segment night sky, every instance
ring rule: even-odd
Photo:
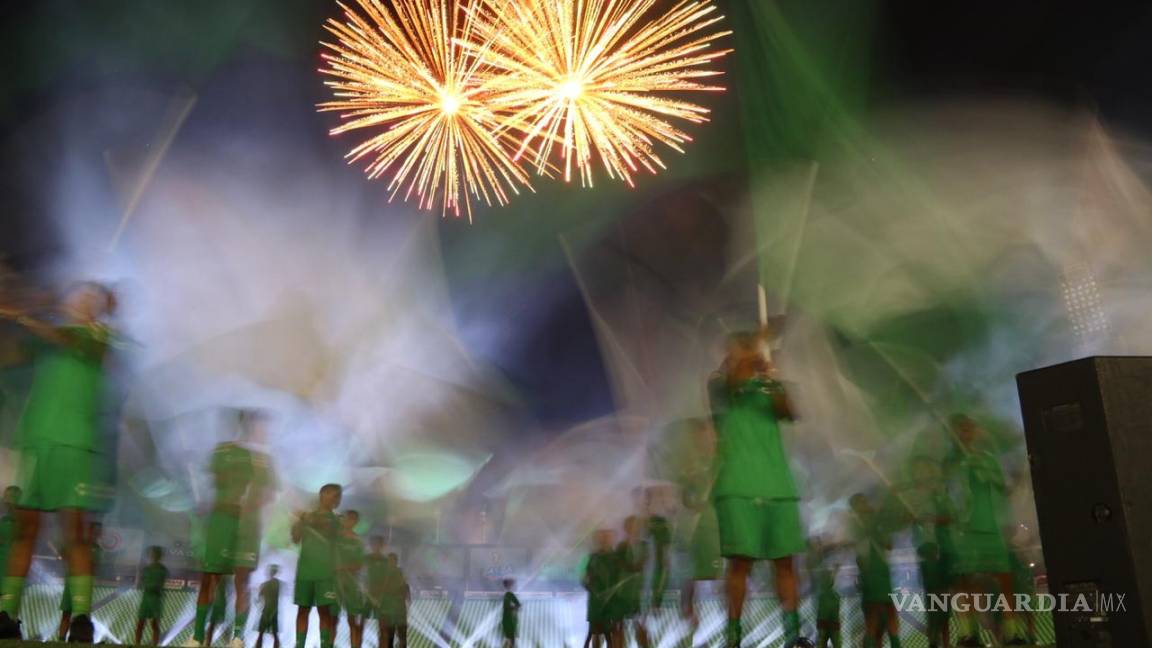
[[[288,130],[313,132],[315,154],[339,159],[343,146],[329,142],[325,132],[331,116],[317,116],[311,107],[325,95],[314,71],[322,20],[337,10],[328,0],[73,0],[36,0],[0,3],[0,52],[5,68],[0,94],[0,148],[6,159],[0,178],[0,255],[30,273],[49,266],[58,248],[56,233],[42,223],[46,202],[40,168],[15,154],[38,115],[85,91],[106,86],[190,87],[209,99],[255,78],[267,80],[264,88],[249,89],[238,107],[202,100],[187,125],[189,133],[213,127],[217,120],[252,120],[252,130],[273,137]],[[1152,7],[1147,3],[1071,3],[1013,0],[967,2],[903,0],[877,4],[869,98],[876,104],[909,99],[985,96],[1035,98],[1096,111],[1108,126],[1137,135],[1152,136],[1152,37]],[[443,235],[449,276],[458,314],[463,320],[505,324],[496,343],[476,343],[475,351],[501,369],[524,396],[532,413],[547,427],[609,413],[614,405],[587,313],[555,237],[565,227],[541,225],[526,238],[520,216],[492,226],[445,220]],[[35,133],[50,150],[59,133]],[[835,1],[806,0],[826,4],[830,16],[835,16]]]

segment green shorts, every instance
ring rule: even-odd
[[[163,614],[162,595],[154,593],[149,594],[147,593],[142,596],[141,603],[138,610],[138,620],[162,620]]]
[[[294,604],[300,607],[328,607],[338,610],[340,605],[334,580],[296,580],[294,590]]]
[[[204,550],[201,569],[204,573],[219,574],[233,574],[236,564],[235,554],[239,531],[239,518],[226,512],[213,511],[207,516],[204,534]]]
[[[1008,546],[1003,534],[996,532],[976,532],[968,531],[961,534],[958,539],[956,573],[962,575],[1006,573],[1011,572],[1011,565]]]
[[[59,606],[59,609],[62,613],[70,615],[72,612],[72,602],[70,589],[67,578],[64,579],[64,585]]]
[[[109,508],[114,498],[114,489],[111,485],[109,462],[104,454],[85,449],[59,445],[37,445],[23,448],[20,453],[18,486],[22,489],[19,505],[24,508],[42,511],[55,511],[61,509],[78,509],[88,511],[103,511]]]
[[[797,500],[779,500],[755,498],[727,497],[714,501],[719,528],[720,552],[723,557],[745,557],[755,559],[777,559],[802,553],[806,546]]]
[[[367,608],[364,596],[357,581],[354,576],[338,575],[336,582],[338,599],[340,607],[344,612],[351,616],[361,616],[365,614]]]

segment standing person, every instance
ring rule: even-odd
[[[0,316],[13,319],[41,341],[33,350],[33,382],[22,415],[19,438],[21,495],[16,516],[16,537],[11,547],[0,594],[0,639],[20,638],[20,603],[43,513],[56,512],[62,534],[72,615],[67,630],[68,640],[91,644],[95,630],[90,618],[93,586],[92,544],[85,538],[89,513],[104,509],[111,500],[109,443],[102,438],[101,421],[105,414],[105,367],[114,336],[107,322],[115,311],[116,299],[107,287],[87,282],[69,291],[62,302],[60,324],[51,324],[34,318],[19,308],[0,303]]]
[[[387,557],[387,567],[381,582],[381,604],[378,623],[381,636],[381,646],[392,648],[397,640],[400,648],[407,648],[408,630],[408,610],[411,598],[411,590],[404,574],[399,565],[399,556],[395,553],[390,553]]]
[[[951,592],[950,582],[939,545],[934,542],[926,542],[918,545],[917,550],[922,589],[928,600],[928,607],[926,613],[926,626],[925,633],[929,648],[938,648],[951,646],[950,635],[950,613],[946,607],[932,604],[936,597],[945,596]]]
[[[651,584],[651,608],[658,610],[662,607],[668,579],[669,561],[669,556],[672,539],[672,529],[668,519],[657,507],[657,489],[653,487],[646,490],[646,503],[645,512],[647,516],[648,535],[652,544],[653,566]]]
[[[337,547],[337,591],[340,605],[345,615],[349,628],[351,648],[361,648],[364,623],[364,598],[360,580],[365,558],[363,543],[355,528],[360,519],[358,511],[350,510],[340,515],[341,533]]]
[[[614,537],[611,529],[600,529],[594,533],[594,551],[589,555],[582,580],[583,585],[587,592],[587,618],[589,629],[583,648],[600,648],[603,642],[614,648],[612,611],[617,577],[617,553],[613,550]]]
[[[865,494],[856,494],[850,498],[849,505],[854,518],[853,535],[856,541],[856,550],[860,596],[865,619],[864,648],[881,648],[886,631],[891,648],[900,648],[899,619],[892,598],[893,589],[888,554],[891,547],[891,531],[882,513],[876,510]]]
[[[817,648],[841,648],[842,643],[841,622],[841,597],[836,588],[836,581],[839,565],[833,562],[831,552],[818,537],[811,542],[807,562],[807,567],[813,582],[817,608],[816,623],[818,634],[816,644]]]
[[[215,498],[206,522],[201,584],[197,600],[193,640],[203,645],[205,641],[205,622],[215,597],[215,592],[224,575],[233,575],[235,589],[234,646],[242,648],[250,605],[250,577],[259,560],[262,510],[274,491],[275,478],[268,455],[255,448],[264,444],[268,419],[264,413],[253,410],[234,410],[235,423],[239,431],[237,440],[218,444],[213,452],[210,466],[215,488]]]
[[[61,596],[59,607],[61,615],[56,635],[59,641],[66,641],[74,612],[73,607],[73,597],[71,591],[72,583],[66,578]],[[102,524],[98,522],[90,522],[87,527],[85,535],[85,541],[90,547],[91,567],[94,578],[102,561],[102,550],[100,542],[102,535]]]
[[[956,444],[949,471],[961,499],[958,508],[957,566],[957,590],[970,595],[981,594],[981,583],[991,581],[1009,601],[1014,601],[1014,588],[1008,544],[1003,532],[1007,500],[1007,484],[998,458],[985,448],[985,432],[974,419],[957,413],[950,418],[951,431]],[[960,613],[960,637],[957,646],[982,646],[977,612]],[[1016,614],[1011,610],[1004,613],[1001,634],[1004,645],[1027,645],[1027,639]]]
[[[710,425],[702,420],[693,420],[691,441],[694,461],[684,476],[681,491],[684,510],[692,512],[692,517],[689,553],[691,560],[691,576],[683,586],[682,615],[688,620],[693,636],[698,625],[695,603],[697,584],[703,581],[714,581],[723,578],[723,559],[721,555],[717,516],[711,500],[711,494],[715,479],[715,437]]]
[[[743,633],[741,623],[749,575],[756,560],[773,561],[776,589],[782,609],[785,646],[811,646],[809,641],[800,637],[799,590],[794,556],[806,550],[799,508],[799,497],[782,439],[779,422],[793,419],[792,406],[783,385],[773,378],[774,369],[763,353],[764,336],[752,333],[737,333],[729,337],[726,360],[709,381],[709,397],[717,438],[717,480],[712,495],[717,515],[722,555],[729,560],[726,587],[728,620],[725,632],[725,646],[739,648]]]
[[[617,580],[616,612],[613,616],[617,624],[616,630],[617,634],[616,646],[625,646],[630,630],[640,648],[648,648],[649,644],[647,633],[640,616],[644,581],[644,571],[649,551],[648,546],[644,539],[644,526],[640,517],[630,516],[624,521],[624,538],[617,548]]]
[[[165,585],[168,578],[168,569],[162,564],[163,550],[160,546],[151,546],[149,550],[149,564],[142,569],[139,578],[139,585],[142,593],[135,633],[135,645],[142,645],[142,637],[146,623],[151,625],[153,645],[159,645],[161,640],[159,621],[163,618],[163,600]]]
[[[2,502],[3,514],[0,518],[0,575],[7,568],[9,551],[16,537],[16,520],[17,504],[21,495],[20,487],[10,486],[5,489]]]
[[[260,586],[259,595],[261,603],[261,613],[258,623],[258,633],[256,647],[261,648],[265,633],[271,633],[275,648],[280,648],[279,633],[279,616],[278,616],[281,586],[281,581],[277,578],[279,569],[278,565],[273,564],[269,566],[269,578]]]
[[[378,646],[382,648],[387,645],[385,641],[383,610],[384,595],[389,566],[388,558],[383,554],[384,538],[379,535],[371,535],[369,539],[369,552],[364,559],[366,578],[367,603],[366,608],[367,613],[365,618],[376,618],[377,624]]]
[[[518,634],[518,622],[521,603],[513,592],[515,581],[511,579],[504,579],[502,583],[505,590],[502,605],[501,627],[504,644],[507,648],[515,648]]]
[[[321,648],[333,648],[335,633],[335,615],[338,611],[338,598],[336,588],[336,544],[339,540],[341,532],[340,522],[334,511],[340,504],[342,497],[342,486],[335,484],[326,484],[320,489],[317,506],[314,510],[300,513],[291,530],[292,541],[301,545],[297,566],[294,599],[298,609],[296,624],[296,648],[304,648],[308,633],[311,610],[314,606],[319,614]]]

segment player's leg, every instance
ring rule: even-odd
[[[321,648],[333,648],[336,631],[336,618],[333,613],[334,611],[331,605],[322,605],[317,608],[319,615],[321,642]]]
[[[250,567],[237,565],[234,574],[235,600],[234,637],[243,639],[245,633],[251,604],[250,587],[250,582],[252,570]]]
[[[144,628],[147,620],[141,617],[137,620],[134,637],[134,645],[138,646],[142,645],[142,639]]]
[[[74,507],[58,510],[58,520],[62,531],[65,557],[68,572],[67,580],[71,598],[71,620],[68,630],[69,641],[84,643],[92,643],[94,631],[90,617],[94,582],[93,577],[92,547],[86,533],[86,513]]]
[[[885,606],[884,611],[886,623],[887,634],[891,648],[901,648],[901,643],[899,627],[899,616],[894,603],[888,602]]]
[[[298,605],[296,624],[296,648],[304,648],[308,633],[309,619],[311,611],[311,607]],[[297,583],[297,588],[300,588],[300,583]]]
[[[1009,609],[1003,613],[1001,632],[1001,640],[1007,645],[1026,645],[1027,641],[1025,628],[1021,622],[1020,616],[1015,609],[1015,584],[1011,573],[997,573],[993,575],[998,589],[998,594],[1004,596],[1008,603]],[[992,605],[996,604],[995,598]]]
[[[161,635],[160,631],[159,618],[153,618],[151,621],[151,626],[153,641],[152,645],[159,646],[161,641]]]
[[[25,581],[31,562],[34,547],[39,531],[41,515],[40,511],[28,508],[17,508],[15,515],[15,536],[9,550],[8,561],[0,591],[0,613],[8,618],[1,628],[6,634],[0,634],[0,638],[16,638],[17,634],[7,635],[20,632],[16,622],[20,615],[21,602]]]
[[[752,558],[740,556],[733,556],[728,558],[728,566],[725,585],[727,604],[727,615],[728,623],[725,633],[725,639],[728,645],[739,646],[742,637],[741,620],[747,592],[747,582],[754,562]]]
[[[798,608],[799,604],[799,580],[793,556],[786,556],[773,560],[776,591],[781,605],[785,640],[792,641],[799,637],[800,627]]]
[[[207,623],[216,595],[216,589],[220,584],[220,574],[202,573],[200,587],[197,596],[193,630],[193,640],[199,645],[205,645]]]

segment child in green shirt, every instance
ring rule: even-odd
[[[588,559],[582,583],[587,592],[587,619],[589,626],[588,634],[583,648],[600,648],[602,641],[610,646],[614,646],[613,636],[615,621],[613,617],[614,597],[618,580],[618,553],[613,549],[614,535],[611,529],[600,529],[594,535],[594,550]]]
[[[337,546],[337,590],[340,606],[344,611],[349,628],[351,648],[360,648],[363,634],[364,598],[360,583],[360,574],[364,564],[365,555],[362,540],[354,530],[360,519],[358,511],[350,510],[340,515],[341,533]]]
[[[502,583],[505,590],[502,605],[501,627],[504,644],[507,648],[515,648],[518,634],[518,616],[522,604],[512,591],[515,584],[514,579],[504,579]]]
[[[152,632],[153,645],[159,645],[161,638],[159,623],[163,616],[163,598],[165,585],[168,577],[168,570],[162,563],[163,549],[157,545],[149,548],[149,564],[142,569],[139,578],[139,584],[142,594],[135,634],[135,645],[142,645],[142,637],[146,623],[150,624]]]
[[[265,633],[271,633],[275,648],[280,648],[280,644],[278,631],[279,627],[279,620],[278,616],[281,584],[277,577],[279,569],[278,565],[273,564],[269,566],[269,579],[260,586],[259,595],[261,603],[261,613],[258,624],[257,648],[262,648],[262,644]]]

